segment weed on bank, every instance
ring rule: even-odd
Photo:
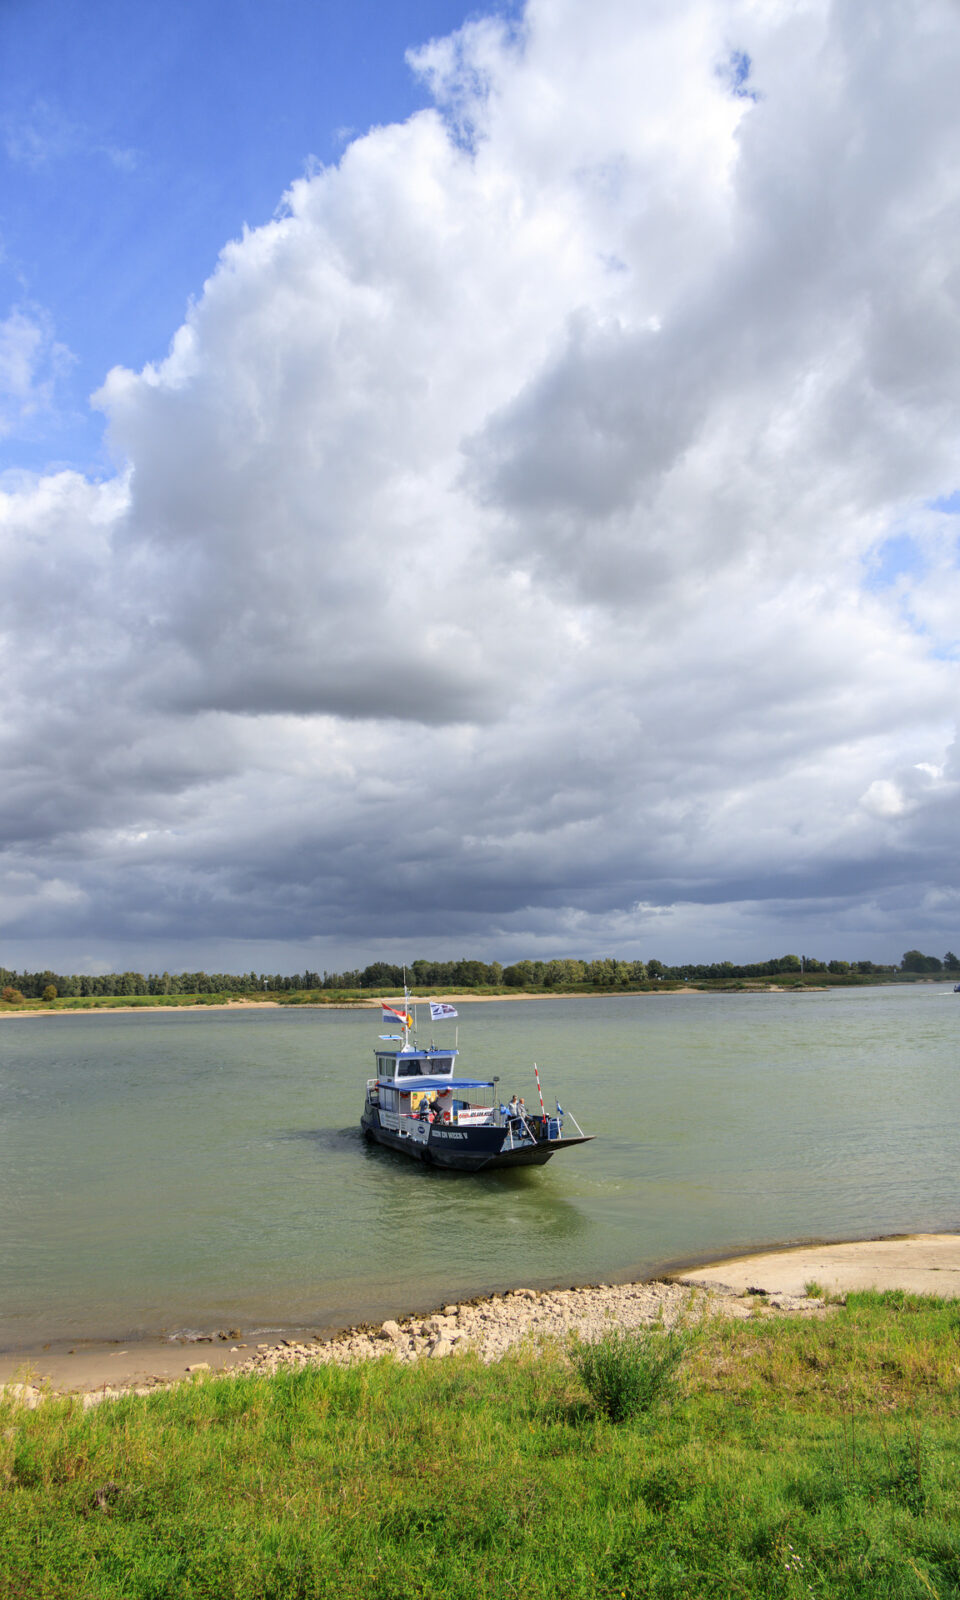
[[[593,1600],[718,1596],[948,1597],[960,1595],[960,1305],[897,1295],[857,1295],[822,1320],[760,1316],[748,1323],[712,1321],[688,1339],[679,1370],[666,1375],[649,1402],[623,1421],[612,1422],[576,1371],[576,1349],[522,1350],[489,1368],[467,1355],[400,1368],[392,1360],[261,1377],[213,1378],[83,1411],[75,1401],[49,1401],[32,1413],[0,1404],[0,1595],[34,1600],[103,1597],[112,1600],[302,1600],[324,1596],[379,1600],[470,1600],[482,1596]]]

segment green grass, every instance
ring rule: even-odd
[[[595,1600],[720,1596],[946,1597],[960,1594],[960,1306],[905,1296],[854,1295],[826,1319],[710,1324],[689,1342],[674,1403],[613,1426],[592,1402],[566,1350],[523,1351],[487,1369],[469,1355],[402,1369],[391,1361],[260,1378],[210,1379],[83,1412],[74,1401],[54,1401],[29,1414],[0,1403],[0,1596],[34,1600],[100,1597],[121,1600],[295,1600],[323,1596],[378,1600],[472,1600],[476,1596]]]

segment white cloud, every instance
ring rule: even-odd
[[[136,148],[120,146],[99,139],[91,129],[68,117],[60,106],[42,98],[35,98],[30,103],[8,108],[0,123],[0,134],[7,157],[11,162],[37,170],[74,155],[102,157],[118,171],[129,173],[136,169],[139,157]]]
[[[908,808],[907,802],[900,788],[893,782],[887,779],[875,779],[863,795],[861,803],[865,809],[880,818],[894,818],[902,816]]]
[[[955,869],[956,519],[928,508],[956,488],[960,298],[953,239],[960,170],[954,92],[960,45],[947,4],[884,5],[866,27],[846,3],[689,0],[671,6],[532,0],[519,28],[482,20],[414,55],[438,107],[354,141],[338,163],[295,182],[274,222],[229,244],[162,362],[109,374],[98,396],[124,478],[99,487],[70,475],[13,488],[2,504],[8,580],[5,835],[12,867],[79,883],[83,895],[61,909],[63,936],[173,945],[185,938],[362,951],[390,943],[644,950],[654,937],[661,956],[755,955],[831,925],[870,943],[858,955],[893,955],[955,913],[931,892]],[[921,556],[891,583],[877,581],[877,550],[907,530]]]
[[[52,320],[42,307],[29,303],[14,306],[0,325],[0,438],[20,432],[53,407],[58,383],[74,360],[69,349],[55,338]]]

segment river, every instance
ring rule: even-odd
[[[548,1103],[557,1097],[597,1139],[535,1170],[467,1176],[433,1170],[361,1141],[357,1122],[380,1019],[370,1011],[288,1009],[14,1017],[0,1021],[0,1349],[27,1349],[46,1339],[124,1337],[186,1329],[241,1328],[247,1336],[295,1327],[320,1330],[508,1286],[610,1281],[774,1243],[960,1228],[960,997],[940,983],[798,994],[650,995],[462,1005],[459,1019],[460,1069],[469,1076],[499,1075],[502,1099],[515,1089],[536,1103],[531,1063],[538,1060]],[[437,1042],[452,1042],[452,1024],[436,1025]]]

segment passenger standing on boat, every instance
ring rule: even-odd
[[[518,1117],[520,1108],[516,1093],[514,1093],[508,1105],[508,1114],[512,1117]]]

